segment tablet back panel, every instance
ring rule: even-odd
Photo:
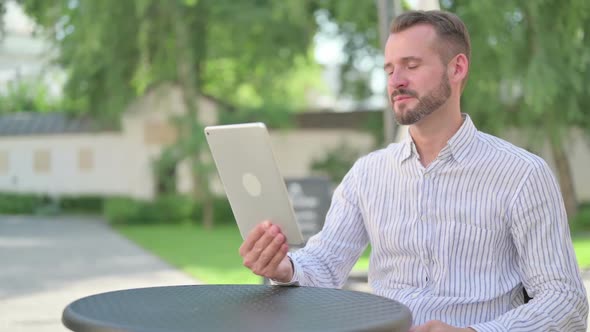
[[[206,137],[222,182],[241,234],[244,239],[256,225],[265,220],[269,220],[275,224],[279,225],[289,244],[294,245],[299,245],[303,243],[303,238],[297,223],[284,181],[278,169],[270,143],[270,138],[264,123],[248,123],[243,124],[216,126],[210,126],[205,128]]]

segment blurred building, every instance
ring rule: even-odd
[[[0,192],[42,193],[52,196],[93,195],[121,195],[145,199],[154,198],[158,189],[153,165],[166,146],[176,141],[178,135],[172,120],[185,113],[181,90],[167,84],[151,91],[131,105],[122,118],[122,126],[117,130],[101,127],[91,118],[71,118],[61,113],[16,113],[0,116]],[[380,116],[379,112],[355,112],[351,113],[316,113],[302,114],[296,117],[297,130],[270,130],[273,148],[283,176],[292,178],[309,176],[312,163],[343,144],[360,153],[366,153],[374,147],[374,138],[369,132],[360,130],[370,116]],[[192,191],[191,168],[187,162],[180,162],[172,174],[175,178],[177,191],[186,193]],[[200,100],[201,124],[216,124],[218,108],[216,101],[205,97]],[[215,178],[212,186],[218,193],[223,194],[219,181]]]
[[[142,98],[133,103],[123,117],[121,129],[100,128],[91,118],[69,118],[61,113],[18,113],[0,116],[0,192],[40,193],[55,196],[98,195],[120,195],[146,199],[152,199],[158,192],[157,178],[154,171],[154,164],[166,146],[176,141],[178,135],[171,119],[184,113],[182,97],[179,89],[172,86],[162,86],[149,92]],[[366,123],[381,120],[381,111],[360,111],[356,112],[315,112],[298,114],[294,118],[294,129],[270,129],[271,142],[280,172],[285,178],[303,178],[313,174],[312,164],[344,146],[357,154],[365,154],[376,148],[373,134],[367,130]],[[579,201],[590,201],[590,176],[587,171],[590,160],[590,147],[584,133],[578,130],[572,130],[570,143],[567,148],[574,178],[574,185]],[[172,173],[178,192],[187,193],[192,191],[191,166],[186,161],[178,163]],[[217,101],[209,98],[202,98],[200,104],[201,122],[205,124],[216,124],[219,109]],[[516,131],[508,132],[504,137],[518,145],[526,147],[526,140]],[[549,147],[547,143],[539,153],[556,172]],[[218,179],[214,174],[212,180],[213,190],[222,196],[223,190]]]

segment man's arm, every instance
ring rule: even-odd
[[[344,178],[333,194],[332,201],[322,231],[309,239],[305,247],[289,255],[292,259],[294,264],[294,277],[292,281],[305,286],[313,286],[338,288],[343,286],[350,271],[369,242],[362,216],[359,189],[359,185],[363,167],[363,159],[360,159],[353,167]]]
[[[305,247],[287,256],[288,247],[285,241],[285,237],[277,226],[268,221],[261,223],[250,233],[241,246],[239,252],[243,259],[243,264],[256,274],[271,279],[271,283],[279,285],[297,285],[331,287],[342,287],[352,267],[368,243],[368,239],[359,207],[355,170],[358,166],[358,161],[345,177],[334,193],[331,206],[325,221],[322,231],[311,238]]]
[[[529,303],[522,305],[492,321],[472,326],[478,332],[497,331],[525,332],[540,331],[586,331],[588,312],[588,303],[584,286],[582,282],[571,239],[568,222],[559,188],[547,164],[540,161],[523,181],[517,194],[512,203],[508,217],[511,223],[511,231],[518,254],[520,273],[525,289],[533,299]]]

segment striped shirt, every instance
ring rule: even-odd
[[[304,248],[289,254],[294,264],[293,283],[305,286],[342,287],[351,269],[369,243],[371,247],[369,271],[369,283],[374,293],[404,303],[412,312],[415,326],[430,320],[439,320],[457,327],[471,327],[478,331],[586,331],[588,310],[586,293],[575,257],[564,207],[559,188],[547,164],[540,158],[503,140],[478,131],[468,115],[464,115],[465,122],[428,167],[423,167],[411,137],[368,155],[358,160],[335,191],[323,230],[311,238]],[[523,286],[533,299],[524,305]]]

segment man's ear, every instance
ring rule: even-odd
[[[455,83],[461,83],[467,76],[468,71],[469,67],[469,61],[463,53],[459,53],[450,61],[447,68],[447,72],[450,82]]]

